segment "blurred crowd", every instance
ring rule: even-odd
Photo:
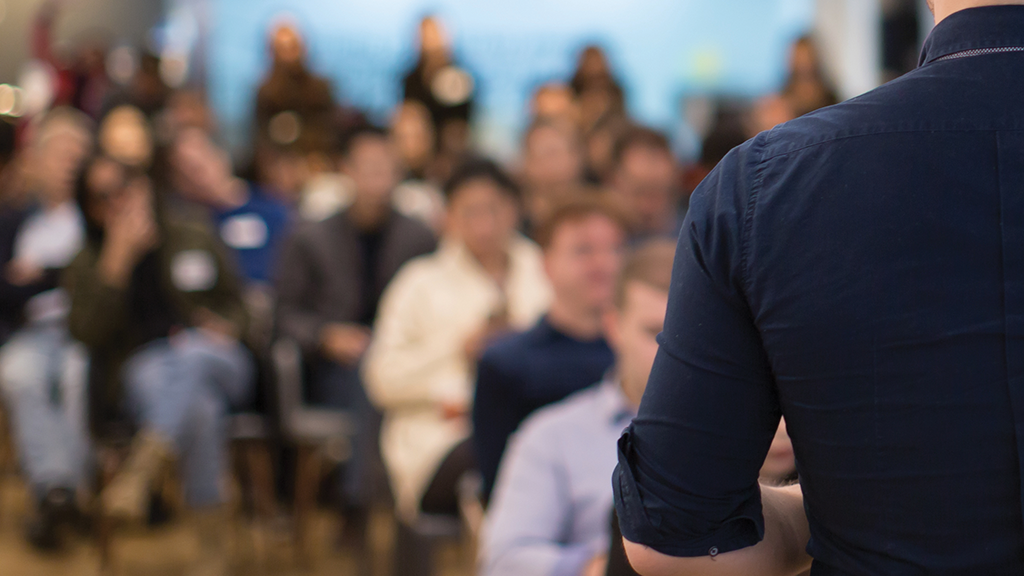
[[[640,402],[664,316],[674,248],[692,190],[730,150],[758,132],[837,101],[809,38],[794,43],[786,85],[749,106],[721,105],[710,120],[698,162],[680,163],[666,134],[630,119],[628,93],[599,45],[582,49],[573,77],[536,88],[515,165],[502,165],[481,155],[474,145],[475,80],[455,59],[442,21],[430,16],[420,23],[418,59],[401,81],[403,97],[386,127],[373,125],[362,112],[339,104],[330,83],[308,67],[302,30],[282,23],[267,32],[273,62],[254,98],[251,145],[241,166],[221,143],[216,117],[199,88],[169,89],[158,58],[145,55],[125,85],[111,80],[104,46],[80,46],[70,57],[53,53],[49,31],[60,14],[44,10],[32,35],[36,57],[50,63],[57,81],[53,105],[43,114],[0,122],[0,398],[34,503],[26,538],[42,551],[61,548],[63,526],[98,506],[106,517],[129,523],[152,521],[157,484],[176,469],[185,504],[181,515],[201,536],[205,574],[222,565],[230,417],[245,411],[279,424],[272,346],[285,341],[301,352],[303,403],[345,415],[352,422],[349,454],[331,475],[329,502],[344,514],[346,545],[364,548],[369,511],[385,501],[408,528],[427,517],[467,517],[468,499],[486,518],[478,525],[482,573],[591,575],[626,570],[614,557],[610,475],[615,463],[615,441]],[[765,481],[783,482],[796,471],[783,426],[763,471]],[[279,497],[287,493],[293,462],[286,433],[271,433]],[[96,450],[117,441],[128,445],[114,472],[98,484]]]

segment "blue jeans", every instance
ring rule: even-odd
[[[83,486],[86,480],[90,461],[88,434],[86,429],[85,382],[87,375],[87,356],[83,347],[71,340],[64,325],[59,324],[31,325],[16,332],[0,350],[0,390],[13,426],[13,434],[20,457],[23,471],[34,494],[40,498],[53,488],[66,488],[74,490]]]
[[[230,409],[247,404],[254,392],[254,361],[246,348],[238,343],[213,338],[197,330],[188,330],[173,337],[152,342],[139,350],[126,362],[123,375],[129,410],[141,427],[155,432],[174,443],[182,472],[186,503],[194,509],[222,504],[225,498],[222,482],[227,473],[227,426]]]

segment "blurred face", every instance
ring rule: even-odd
[[[655,337],[662,331],[667,307],[668,296],[667,292],[637,281],[628,283],[625,288],[624,301],[621,309],[612,309],[606,313],[604,322],[607,339],[616,353],[616,364],[624,393],[634,406],[639,406],[659,347]]]
[[[342,169],[353,181],[357,201],[366,201],[376,203],[386,203],[390,201],[390,195],[398,180],[398,164],[390,143],[386,138],[375,135],[359,136],[353,143],[349,155],[343,160]]]
[[[105,230],[115,218],[137,207],[142,206],[152,213],[152,190],[151,183],[146,175],[129,173],[121,165],[106,159],[98,159],[88,167],[86,176],[88,189],[87,208],[89,218]]]
[[[431,56],[442,56],[446,54],[448,49],[448,41],[444,30],[439,21],[435,18],[426,18],[421,21],[420,29],[421,51],[425,54]]]
[[[817,75],[817,69],[818,65],[817,58],[817,54],[813,45],[809,42],[802,41],[795,44],[792,51],[791,60],[791,72],[794,76],[803,77],[813,77]]]
[[[61,125],[48,127],[49,134],[35,151],[35,168],[36,176],[41,185],[40,191],[44,201],[58,203],[71,199],[76,178],[81,165],[90,148],[89,133],[69,122]]]
[[[281,26],[275,31],[272,42],[275,62],[286,65],[296,65],[301,63],[304,53],[304,49],[301,37],[295,29],[289,26]]]
[[[515,201],[495,183],[488,179],[470,180],[454,191],[449,201],[447,215],[447,223],[450,235],[461,240],[473,255],[480,259],[485,259],[505,252],[518,224],[518,210]]]
[[[665,222],[675,215],[675,182],[676,174],[675,165],[671,155],[665,151],[651,147],[643,146],[633,148],[626,151],[613,179],[613,189],[625,208],[630,210],[641,232],[648,233],[661,232]]]
[[[524,157],[524,174],[531,188],[549,189],[574,185],[580,181],[582,173],[582,155],[576,140],[565,130],[550,126],[543,126],[533,131],[527,141]]]
[[[129,165],[142,167],[146,166],[151,162],[153,151],[153,140],[151,130],[144,114],[136,108],[129,106],[122,106],[111,112],[102,123],[99,133],[99,144],[104,153],[119,161]]]
[[[402,104],[393,121],[391,131],[392,140],[403,162],[408,168],[417,169],[422,167],[429,159],[433,152],[434,138],[434,132],[432,122],[428,112],[423,106],[415,103]]]
[[[591,214],[580,219],[564,221],[555,231],[545,253],[545,267],[557,299],[572,303],[572,308],[584,308],[592,310],[604,310],[612,303],[616,279],[622,266],[624,245],[626,238],[625,233],[617,223],[602,214]]]

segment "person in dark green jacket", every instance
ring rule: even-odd
[[[71,299],[69,325],[72,336],[88,346],[94,366],[91,386],[94,421],[123,409],[139,428],[128,461],[100,496],[107,513],[126,520],[141,520],[147,508],[151,485],[172,459],[180,460],[187,504],[209,523],[220,514],[225,497],[221,489],[227,466],[226,417],[231,407],[247,404],[254,390],[254,361],[240,339],[247,322],[238,281],[215,238],[203,227],[175,222],[163,215],[148,175],[105,157],[98,157],[88,162],[78,183],[77,198],[86,222],[87,244],[66,271],[65,284]]]

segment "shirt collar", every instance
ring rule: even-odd
[[[1011,47],[1024,47],[1024,6],[1007,5],[1003,6],[991,6],[961,10],[947,17],[934,28],[924,44],[918,66],[924,66],[946,56],[968,50]]]
[[[636,410],[631,406],[622,389],[620,380],[614,371],[609,371],[599,385],[599,391],[602,414],[611,425],[625,425],[636,416]]]

